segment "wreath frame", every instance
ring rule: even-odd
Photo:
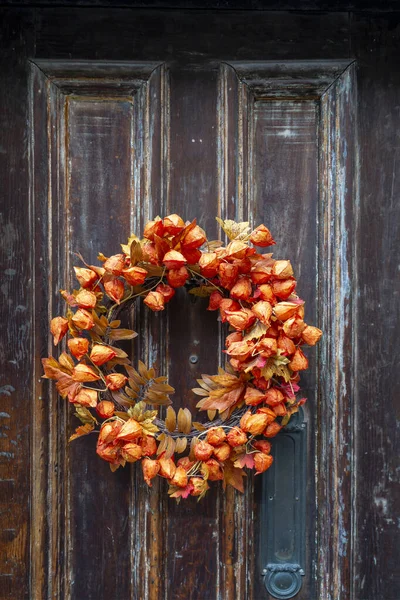
[[[108,257],[98,254],[102,266],[90,265],[78,254],[85,267],[73,267],[81,288],[71,291],[59,290],[67,305],[66,315],[52,318],[50,329],[56,347],[66,336],[68,352],[65,348],[57,360],[52,356],[42,359],[45,378],[54,379],[60,395],[74,405],[76,415],[82,423],[70,437],[71,441],[94,432],[98,433],[96,452],[114,471],[128,463],[141,462],[145,481],[150,487],[153,477],[160,476],[169,481],[168,495],[178,500],[191,496],[204,497],[209,488],[209,482],[221,480],[242,492],[245,469],[256,469],[256,475],[266,471],[273,462],[270,439],[276,436],[307,399],[298,397],[300,372],[308,368],[308,361],[302,350],[303,345],[316,345],[323,331],[304,322],[304,302],[296,294],[296,281],[290,261],[273,259],[270,253],[260,253],[255,250],[276,245],[268,227],[261,225],[252,230],[248,222],[217,219],[229,240],[225,247],[220,240],[210,241],[195,220],[185,223],[179,215],[171,214],[164,218],[158,217],[146,224],[142,239],[132,234],[126,244],[121,244],[122,252]],[[137,370],[117,343],[138,336],[134,330],[121,328],[120,313],[142,297],[146,306],[156,312],[162,311],[181,286],[195,296],[209,297],[208,310],[217,310],[222,322],[228,322],[231,330],[225,341],[228,364],[215,375],[202,375],[193,391],[201,398],[196,407],[208,412],[208,422],[194,422],[189,408],[172,409],[170,396],[174,391],[166,376],[157,376],[153,367],[149,368],[139,359]],[[161,415],[161,407],[166,407],[165,415]],[[175,456],[184,455],[175,463]]]

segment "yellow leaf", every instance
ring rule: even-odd
[[[258,339],[262,337],[267,331],[267,329],[266,325],[265,325],[259,321],[256,322],[256,323],[251,329],[243,338],[243,342],[249,341],[253,339]]]
[[[77,416],[81,422],[85,424],[90,423],[98,423],[97,419],[93,416],[91,412],[85,407],[76,405],[75,410],[75,416]]]
[[[216,216],[217,223],[218,222],[230,240],[238,240],[247,241],[250,237],[250,227],[249,222],[236,222],[229,219],[223,220]]]
[[[155,425],[154,425],[150,419],[146,419],[140,423],[143,429],[146,433],[146,434],[154,437],[154,436],[159,430],[159,428]]]

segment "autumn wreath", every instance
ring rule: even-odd
[[[208,241],[204,231],[194,222],[186,223],[175,213],[162,219],[158,217],[145,226],[143,240],[133,234],[122,248],[122,253],[108,257],[98,254],[103,266],[73,267],[81,288],[70,293],[60,290],[67,305],[66,316],[56,316],[50,323],[55,346],[68,334],[67,348],[58,358],[43,358],[45,377],[56,380],[58,393],[75,406],[75,414],[82,423],[69,440],[97,432],[97,454],[108,463],[113,471],[126,464],[141,461],[144,478],[148,485],[158,475],[168,480],[170,496],[179,500],[190,495],[202,498],[209,488],[208,482],[219,480],[243,491],[244,468],[255,469],[256,474],[264,472],[272,463],[270,439],[277,435],[306,399],[299,397],[299,372],[309,367],[301,346],[316,344],[323,332],[304,322],[304,303],[295,293],[296,283],[290,261],[273,259],[271,254],[257,253],[255,247],[267,247],[276,244],[269,231],[263,224],[251,231],[248,223],[217,219],[230,240],[226,247],[219,241]],[[115,344],[119,341],[134,338],[138,333],[120,327],[119,312],[139,298],[153,311],[161,311],[173,297],[176,289],[184,285],[192,295],[209,296],[208,310],[218,311],[221,323],[228,323],[231,331],[226,338],[227,366],[215,375],[202,375],[193,391],[201,398],[196,407],[208,413],[208,423],[193,422],[188,407],[175,412],[168,397],[174,392],[164,376],[159,376],[139,360],[136,371],[125,352]]]

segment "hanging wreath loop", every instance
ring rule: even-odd
[[[126,464],[140,461],[146,483],[151,486],[153,477],[161,476],[169,482],[168,494],[178,500],[190,496],[203,497],[209,488],[209,482],[219,480],[243,492],[244,468],[263,473],[273,462],[270,439],[277,435],[306,400],[299,395],[299,372],[308,368],[308,361],[302,350],[303,345],[315,345],[323,332],[304,322],[304,302],[295,294],[296,282],[289,260],[275,260],[270,253],[257,253],[256,247],[264,248],[276,244],[270,232],[263,224],[252,231],[248,223],[217,219],[229,240],[225,247],[220,241],[208,241],[205,233],[194,221],[185,223],[180,216],[173,214],[162,219],[158,217],[146,224],[142,240],[132,234],[120,253],[109,257],[98,254],[102,266],[88,265],[73,268],[81,288],[70,293],[60,290],[67,305],[66,315],[53,318],[50,324],[55,346],[67,335],[67,347],[58,358],[43,358],[44,377],[56,380],[58,393],[74,405],[76,415],[82,423],[69,440],[74,440],[90,433],[97,432],[97,455],[109,463],[113,471]],[[179,409],[178,413],[172,408],[170,396],[174,391],[166,379],[138,360],[137,370],[117,342],[136,338],[137,332],[120,327],[119,312],[141,298],[151,311],[162,312],[179,287],[185,287],[193,296],[209,297],[208,311],[218,311],[220,320],[231,327],[225,341],[227,365],[215,375],[202,375],[193,391],[201,398],[196,407],[207,412],[208,422],[194,422],[189,408]]]

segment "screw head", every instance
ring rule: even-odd
[[[191,364],[196,364],[198,361],[198,356],[194,354],[192,354],[191,356],[190,354],[189,360]]]

